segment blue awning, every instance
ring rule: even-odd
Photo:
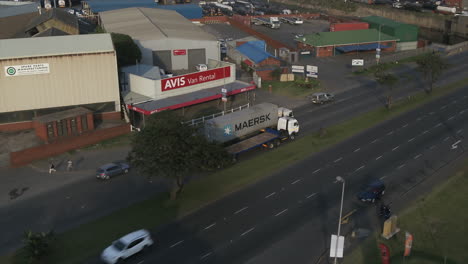
[[[373,43],[369,44],[365,44],[353,45],[336,47],[336,51],[337,50],[341,52],[361,51],[376,50],[379,46],[379,44],[377,43]],[[380,44],[380,47],[381,49],[390,48],[391,46],[384,45]]]

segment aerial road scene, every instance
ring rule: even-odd
[[[467,214],[468,188],[468,0],[433,1],[363,0],[208,0],[143,0],[139,1],[105,0],[8,1],[0,1],[0,137],[0,264],[154,264],[290,264],[468,264]]]

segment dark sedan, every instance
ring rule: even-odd
[[[130,167],[127,163],[121,162],[115,162],[104,165],[97,169],[97,173],[96,178],[101,179],[107,180],[117,175],[121,174],[128,173]]]

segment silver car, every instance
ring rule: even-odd
[[[121,162],[114,162],[112,163],[106,164],[102,166],[97,169],[96,178],[101,179],[107,180],[117,175],[121,174],[128,173],[130,167],[127,163]]]
[[[314,104],[322,104],[328,102],[330,102],[334,100],[334,96],[333,94],[320,92],[321,93],[315,93],[310,96],[309,97]]]

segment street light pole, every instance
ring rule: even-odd
[[[341,227],[341,222],[343,206],[344,197],[345,185],[345,181],[343,177],[337,176],[336,178],[337,182],[342,182],[342,189],[341,200],[339,218],[338,229],[337,234],[337,238],[335,248],[335,253],[334,264],[337,264],[338,248],[339,239],[340,235]]]

